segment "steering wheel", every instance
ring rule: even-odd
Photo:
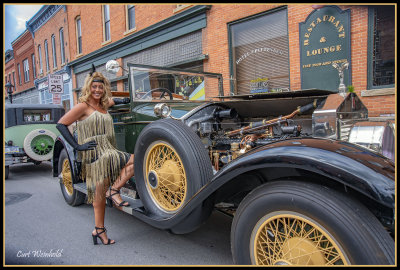
[[[161,92],[160,99],[164,98],[165,93],[169,93],[168,94],[170,98],[170,100],[173,100],[173,96],[171,91],[169,89],[165,88],[157,88],[153,89],[148,92],[139,99],[144,99],[146,98],[154,92]]]

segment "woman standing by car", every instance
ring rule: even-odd
[[[77,151],[79,156],[82,161],[82,178],[85,179],[88,192],[88,198],[87,202],[93,204],[95,220],[95,229],[92,233],[94,245],[99,237],[103,244],[113,244],[116,242],[107,237],[104,223],[106,200],[120,209],[123,206],[129,206],[129,204],[121,199],[119,191],[134,174],[133,164],[135,155],[120,151],[115,148],[115,137],[112,116],[107,112],[108,108],[116,104],[128,103],[130,99],[111,99],[110,83],[104,75],[98,72],[92,72],[86,78],[78,104],[75,106],[58,121],[57,128],[69,144]],[[78,141],[76,141],[69,131],[68,126],[75,122],[77,120],[77,129]]]

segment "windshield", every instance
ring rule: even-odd
[[[198,72],[173,69],[161,69],[154,67],[134,66],[130,66],[130,76],[132,93],[133,99],[137,101],[144,100],[148,101],[171,100],[206,100],[206,91],[210,91],[211,88],[215,96],[221,92],[222,82],[220,83],[222,77],[220,74],[208,73],[202,73]]]

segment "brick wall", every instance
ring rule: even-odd
[[[160,4],[156,5],[135,5],[135,29],[127,32],[126,19],[126,5],[109,5],[110,9],[110,14],[111,42],[104,42],[103,33],[103,26],[102,5],[67,5],[70,36],[70,43],[71,61],[76,59],[83,55],[87,54],[119,40],[130,34],[137,32],[169,17],[175,14],[174,10],[177,5],[165,5]],[[75,20],[79,15],[81,19],[82,43],[82,54],[78,56],[77,49]]]
[[[14,94],[21,91],[26,90],[35,86],[34,84],[33,71],[32,58],[32,54],[34,54],[34,48],[33,44],[34,44],[31,32],[27,31],[21,35],[12,45],[14,53],[15,82]],[[29,81],[25,83],[24,70],[24,66],[23,61],[28,58],[29,68]],[[19,84],[18,63],[20,67],[21,84]],[[12,70],[11,72],[11,79],[13,82]]]
[[[277,7],[281,5],[268,5],[262,4],[242,5],[222,4],[220,5],[213,5],[207,16],[207,28],[203,30],[203,53],[209,55],[209,59],[204,62],[205,71],[222,73],[224,80],[224,93],[229,95],[230,85],[228,30],[227,24],[236,20],[248,17],[258,13],[264,12]],[[342,10],[351,9],[351,48],[352,70],[352,83],[355,88],[355,92],[360,96],[362,101],[368,108],[370,116],[379,116],[383,114],[395,114],[395,97],[393,94],[378,96],[371,96],[367,97],[361,96],[361,92],[367,89],[368,19],[368,6],[362,6],[338,5]],[[301,90],[300,60],[299,27],[299,22],[304,22],[309,14],[315,10],[309,5],[288,5],[288,28],[289,38],[290,84],[291,90]],[[217,92],[209,94],[215,96]]]
[[[13,58],[6,63],[5,64],[5,72],[4,76],[7,77],[4,81],[4,86],[8,81],[9,83],[9,78],[11,78],[11,81],[10,81],[15,87],[15,83],[13,79],[13,73],[14,71],[14,76],[16,76],[15,64],[15,60]],[[8,96],[7,92],[7,88],[5,86],[4,88],[4,96]],[[13,88],[13,91],[15,91],[15,88]],[[14,79],[17,80],[17,78]]]
[[[8,82],[9,80],[9,76],[10,74],[11,82],[14,86],[13,76],[12,73],[14,72],[15,74],[15,59],[12,59],[5,63],[5,71],[4,76],[8,78],[5,78],[4,84]]]
[[[102,5],[67,5],[69,34],[69,38],[71,61],[75,60],[82,56],[90,53],[130,35],[146,28],[169,17],[174,15],[182,10],[177,10],[177,5],[166,5],[162,4],[152,5],[135,5],[135,28],[127,32],[126,19],[126,5],[110,5],[110,14],[111,42],[104,42],[103,33],[103,24]],[[77,54],[76,22],[76,18],[79,16],[81,20],[82,44],[82,54]],[[73,88],[76,88],[75,74],[72,75]],[[118,83],[118,90],[122,92],[123,84]],[[74,99],[76,104],[77,97],[75,95]]]
[[[126,14],[125,5],[110,5],[111,42],[105,43],[103,39],[102,5],[67,5],[69,32],[69,49],[72,61],[82,56],[92,52],[148,27],[182,11],[177,9],[177,5],[161,4],[152,5],[148,4],[135,5],[135,29],[127,32],[126,25]],[[203,29],[203,54],[208,55],[208,59],[204,61],[204,71],[222,73],[224,80],[225,95],[229,94],[230,86],[228,23],[276,8],[282,5],[260,4],[215,4],[207,13],[207,27]],[[378,116],[382,114],[393,114],[395,110],[395,99],[393,94],[379,96],[361,97],[361,92],[367,89],[367,48],[368,26],[368,7],[364,5],[339,5],[342,10],[351,8],[351,46],[352,68],[352,82],[356,92],[368,108],[371,116]],[[287,6],[288,19],[290,74],[290,85],[292,91],[301,89],[299,31],[299,23],[305,21],[307,17],[314,9],[309,5],[292,4]],[[76,37],[75,20],[77,16],[81,16],[82,26],[82,39],[83,52],[79,56],[76,51]],[[207,96],[217,96],[217,88]],[[77,87],[73,74],[73,88]],[[122,89],[120,84],[117,89]]]
[[[44,77],[57,71],[64,67],[68,61],[71,61],[69,51],[70,44],[68,40],[69,33],[68,28],[67,12],[62,8],[59,11],[35,32],[35,37],[34,41],[35,45],[36,67],[37,78],[39,79]],[[59,30],[63,28],[65,59],[65,63],[61,64],[60,37]],[[51,38],[54,33],[55,39],[56,56],[57,68],[53,67],[53,57],[52,40]],[[49,66],[50,68],[48,72],[46,68],[45,48],[44,43],[47,39],[48,46]],[[42,69],[44,73],[40,74],[40,67],[39,60],[38,45],[41,45]]]
[[[280,5],[252,4],[254,5],[226,4],[220,4],[218,5],[212,5],[212,8],[208,11],[207,18],[207,28],[203,29],[203,53],[208,54],[209,59],[204,62],[204,70],[210,72],[220,73],[223,75],[224,83],[223,87],[225,96],[230,94],[230,86],[229,51],[228,28],[228,23],[246,17],[269,10]],[[214,91],[209,93],[208,96],[217,96],[218,92],[216,88]]]

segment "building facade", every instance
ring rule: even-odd
[[[113,91],[128,91],[127,78],[127,73],[121,70],[117,77],[105,73],[105,63],[112,58],[119,61],[122,66],[126,67],[126,63],[131,62],[150,65],[183,67],[199,70],[203,70],[203,60],[207,57],[203,54],[202,47],[203,34],[202,30],[206,25],[206,11],[210,8],[206,6],[179,7],[175,5],[98,5],[90,6],[90,10],[84,5],[74,5],[68,8],[69,25],[70,29],[71,58],[76,59],[69,63],[73,72],[73,87],[76,94],[76,98],[92,65],[109,77]],[[93,17],[93,13],[99,15]]]
[[[5,53],[5,58],[4,56],[5,61],[4,70],[5,74],[4,75],[4,82],[5,84],[10,83],[14,86],[11,90],[14,92],[15,90],[15,65],[14,54],[13,50],[7,50]],[[6,102],[10,102],[10,98],[8,95],[7,90],[9,89],[5,88],[4,90],[5,90],[4,94],[7,98],[8,101]]]
[[[80,5],[45,5],[26,25],[33,37],[37,77],[35,84],[40,96],[40,103],[51,103],[51,96],[48,92],[47,79],[48,74],[59,74],[63,76],[64,89],[63,102],[67,110],[76,103],[85,78],[93,65],[110,79],[113,91],[128,91],[127,74],[122,68],[116,76],[105,73],[105,63],[113,58],[126,68],[128,62],[160,66],[178,67],[223,74],[224,95],[243,95],[281,91],[294,91],[312,89],[322,89],[337,92],[340,86],[349,87],[360,96],[372,117],[394,117],[396,88],[395,79],[395,33],[396,21],[395,14],[396,4],[366,5],[256,4],[226,4],[204,5],[177,4],[99,5],[90,4]],[[207,89],[207,97],[218,96],[217,89]]]
[[[369,110],[369,115],[375,117],[384,116],[395,117],[394,53],[395,47],[394,38],[395,28],[394,5],[367,6],[363,5],[316,6],[308,5],[229,4],[209,5],[146,5],[91,5],[90,9],[86,6],[73,5],[68,7],[71,53],[71,65],[74,91],[77,95],[93,63],[99,71],[105,71],[105,63],[112,58],[118,61],[125,67],[127,62],[160,66],[181,67],[219,73],[223,74],[225,95],[235,95],[274,91],[294,91],[308,89],[321,89],[337,91],[340,83],[339,71],[331,65],[336,62],[339,66],[348,63],[348,67],[343,72],[345,86],[352,86]],[[110,77],[114,90],[127,91],[127,74],[122,70],[117,77]],[[207,96],[217,96],[217,89],[208,89]],[[312,36],[319,36],[318,40],[312,41]]]
[[[13,96],[12,99],[13,103],[19,103],[38,104],[38,98],[35,90],[35,86],[34,82],[36,74],[33,62],[35,58],[34,49],[34,44],[33,39],[28,30],[26,30],[16,39],[12,43],[13,52],[14,58],[14,70],[9,70],[9,79],[12,78],[12,83],[14,86]]]
[[[67,9],[65,5],[44,5],[26,24],[28,29],[34,39],[34,44],[36,59],[35,64],[37,72],[37,78],[35,81],[40,104],[53,104],[54,94],[49,91],[49,76],[58,75],[62,79],[63,92],[58,99],[67,111],[73,106],[73,100],[71,94],[72,85],[71,84],[71,73],[68,66],[69,58],[69,45],[68,22]]]

